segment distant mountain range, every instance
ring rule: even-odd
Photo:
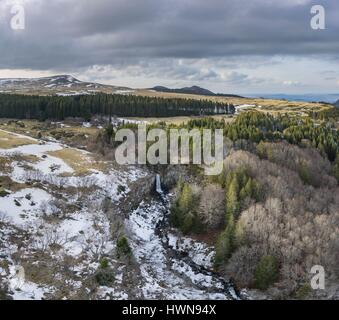
[[[55,76],[35,78],[0,78],[0,93],[8,93],[46,95],[58,95],[62,96],[81,95],[86,95],[98,93],[117,94],[130,94],[137,93],[140,89],[133,89],[126,87],[107,85],[91,82],[87,82],[81,81],[70,75],[55,75]],[[289,101],[322,102],[334,105],[339,108],[339,94],[291,94],[258,94],[256,95],[246,95],[246,97],[253,98],[278,99],[279,100],[283,99]],[[218,97],[243,98],[243,96],[232,94],[225,94],[215,93],[207,89],[197,86],[186,87],[173,89],[163,86],[156,86],[147,90],[175,94],[184,94],[197,95],[209,97]]]
[[[9,87],[12,88],[18,86],[22,87],[25,86],[30,86],[35,85],[48,87],[67,86],[71,86],[79,84],[83,83],[82,82],[71,76],[67,75],[59,75],[61,76],[57,76],[38,78],[18,78],[0,79],[0,86],[3,88]]]
[[[250,94],[245,97],[256,98],[274,99],[291,101],[310,102],[322,102],[332,104],[336,102],[339,98],[339,94]]]
[[[198,86],[186,87],[182,88],[172,89],[162,86],[158,86],[151,88],[148,90],[153,90],[159,92],[171,93],[186,94],[202,95],[207,96],[212,96],[229,97],[233,97],[240,98],[242,97],[237,95],[231,94],[217,94],[207,89],[202,88]]]
[[[68,95],[91,94],[100,92],[109,93],[120,93],[131,92],[132,90],[128,88],[106,85],[90,82],[83,82],[69,75],[56,75],[56,76],[37,78],[16,78],[0,79],[0,93],[36,94],[45,94]]]
[[[10,78],[0,79],[0,93],[34,94],[43,95],[58,95],[62,96],[73,95],[82,95],[99,93],[99,92],[111,94],[131,94],[138,90],[129,88],[102,84],[91,82],[83,82],[70,75],[56,75],[56,76],[36,78]],[[239,98],[240,96],[229,94],[216,94],[209,90],[196,86],[188,87],[177,89],[172,89],[162,86],[157,86],[148,90],[160,92],[175,93],[209,96],[231,97],[235,97]]]
[[[0,78],[0,93],[34,94],[41,95],[58,95],[62,96],[73,95],[82,95],[99,93],[99,92],[111,94],[130,94],[139,90],[123,87],[109,85],[105,85],[93,82],[87,82],[81,81],[70,75],[57,75],[55,76],[36,78]],[[208,96],[239,97],[238,95],[220,94],[216,94],[209,90],[197,86],[187,87],[179,89],[172,89],[162,86],[157,86],[148,90],[160,92],[190,94]]]

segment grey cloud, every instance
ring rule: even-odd
[[[26,0],[25,4],[27,20],[26,31],[14,32],[8,26],[10,16],[7,4],[5,10],[7,16],[1,16],[0,25],[0,41],[1,47],[0,68],[63,69],[78,69],[96,65],[128,66],[137,64],[148,59],[182,59],[219,58],[244,56],[296,55],[322,54],[335,55],[339,49],[339,3],[335,0],[320,1],[294,0],[283,1],[259,0],[209,0],[170,0],[99,0],[95,1],[85,0]],[[310,8],[313,3],[324,5],[327,10],[327,29],[323,31],[315,31],[310,28]],[[192,70],[189,68],[182,71],[188,76],[199,78],[217,78],[215,71],[211,70],[205,74],[200,72],[189,75]]]
[[[199,60],[194,62],[183,60],[178,60],[168,59],[145,60],[133,65],[116,65],[118,66],[109,65],[103,66],[97,65],[82,69],[79,71],[81,75],[87,75],[85,80],[94,81],[109,81],[113,79],[130,78],[144,78],[157,80],[158,79],[167,79],[179,83],[185,83],[189,84],[195,83],[199,84],[204,83],[222,83],[225,85],[231,85],[242,86],[262,84],[268,81],[272,83],[272,79],[263,79],[251,76],[243,72],[232,71],[228,71],[224,68],[220,67],[218,60],[213,60],[208,62],[204,60]]]

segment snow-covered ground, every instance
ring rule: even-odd
[[[84,95],[88,95],[92,94],[88,91],[86,90],[83,90],[79,91],[75,91],[63,92],[59,92],[55,94],[58,96],[66,97],[69,96],[75,96]]]
[[[243,105],[239,105],[235,106],[236,112],[236,114],[238,114],[242,112],[248,111],[248,110],[256,108],[261,109],[262,107],[263,106],[259,106],[252,104],[241,104]]]
[[[20,138],[24,138],[27,140],[31,140],[33,144],[28,144],[21,146],[9,149],[0,149],[0,156],[10,157],[11,156],[21,154],[19,155],[33,156],[37,157],[38,161],[36,163],[32,161],[30,164],[31,167],[42,172],[46,174],[51,172],[51,168],[55,174],[68,173],[73,173],[73,169],[65,163],[62,159],[48,155],[49,152],[58,151],[63,149],[66,147],[56,142],[50,142],[40,141],[36,139],[26,136],[18,134],[9,133]],[[14,164],[14,170],[16,167]],[[1,130],[2,131],[8,133],[8,132]]]
[[[50,194],[45,191],[41,189],[35,188],[26,188],[2,198],[1,201],[0,213],[2,213],[2,217],[6,217],[10,222],[19,227],[21,227],[28,223],[30,224],[37,219],[39,219],[40,208],[43,202],[48,202],[52,198]]]
[[[61,150],[68,147],[52,140],[47,142],[29,138],[33,143],[11,149],[0,150],[0,156],[11,160],[8,168],[0,176],[8,176],[17,186],[12,190],[5,189],[0,200],[0,255],[5,263],[0,263],[0,281],[9,287],[9,295],[15,299],[48,299],[62,292],[62,299],[68,299],[80,292],[85,292],[88,296],[92,291],[87,285],[86,279],[93,278],[99,267],[102,257],[110,257],[109,264],[114,270],[115,283],[109,286],[100,286],[92,297],[98,299],[129,299],[132,291],[138,291],[133,297],[151,299],[238,299],[237,295],[227,281],[212,272],[214,250],[204,244],[182,236],[169,228],[167,223],[169,204],[168,197],[164,195],[141,202],[136,210],[127,213],[127,218],[121,218],[128,239],[137,265],[137,273],[127,265],[115,260],[116,239],[112,235],[112,227],[115,227],[110,214],[114,213],[123,216],[120,206],[125,197],[131,197],[129,185],[148,175],[148,171],[133,167],[117,170],[112,167],[104,171],[90,169],[87,175],[77,176],[72,168],[60,158],[50,156],[48,152]],[[34,273],[16,272],[22,270],[21,262],[40,269],[40,259],[44,259],[57,269],[53,275],[53,280],[34,277]],[[107,212],[104,204],[106,200],[110,202],[118,212]],[[85,157],[92,156],[87,152],[78,150]],[[132,275],[133,283],[124,280]],[[71,272],[63,272],[63,268],[70,268]],[[64,294],[65,289],[69,295]]]
[[[115,90],[114,93],[117,94],[123,94],[121,95],[128,94],[132,94],[136,91],[134,90]]]
[[[242,104],[244,105],[239,105],[235,106],[236,114],[238,114],[242,112],[247,111],[247,110],[252,109],[256,107],[256,105],[246,104]]]
[[[0,198],[0,253],[5,260],[8,268],[1,268],[0,277],[7,285],[14,299],[40,299],[45,298],[45,294],[53,294],[54,289],[42,283],[35,283],[26,278],[18,289],[14,284],[18,280],[12,271],[18,265],[13,255],[18,252],[18,244],[11,240],[20,235],[28,234],[29,238],[25,240],[25,249],[21,248],[21,254],[24,260],[38,250],[47,254],[53,259],[63,256],[69,256],[79,262],[72,265],[77,275],[90,274],[96,271],[100,257],[107,255],[114,251],[115,241],[111,236],[109,217],[103,212],[103,201],[108,198],[112,202],[117,202],[129,192],[128,183],[146,175],[141,171],[131,167],[120,171],[110,169],[105,172],[92,169],[87,176],[72,175],[74,170],[60,158],[51,156],[47,153],[60,150],[67,147],[56,142],[46,142],[33,139],[31,144],[4,150],[0,149],[0,156],[12,160],[9,170],[5,172],[0,172],[0,176],[8,176],[13,182],[22,184],[35,181],[34,186],[21,188],[17,191],[5,190],[6,194]],[[17,160],[18,156],[33,156],[33,161],[29,157],[25,160]],[[76,188],[76,193],[68,193],[67,188]],[[120,293],[122,299],[125,295],[116,289],[117,299]],[[91,155],[83,151],[78,150],[85,157]],[[123,191],[119,189],[120,185],[124,187]],[[76,286],[81,287],[81,282]]]
[[[162,228],[158,226],[167,218],[168,211],[167,204],[155,200],[150,203],[141,203],[138,209],[131,214],[127,222],[133,253],[139,264],[142,277],[140,287],[146,299],[171,299],[175,300],[182,299],[194,300],[199,299],[211,299],[215,300],[236,299],[238,298],[232,287],[230,286],[222,279],[206,269],[212,266],[213,250],[198,242],[172,234],[167,234],[166,228]],[[180,253],[184,252],[188,245],[191,245],[190,252],[187,259],[182,259]],[[203,257],[203,253],[209,252],[206,259]]]
[[[194,240],[190,238],[182,236],[179,236],[173,233],[169,233],[168,236],[169,242],[169,246],[173,249],[177,251],[188,255],[191,260],[198,265],[202,266],[207,269],[212,269],[213,265],[213,261],[215,254],[214,248],[209,247],[205,244]]]

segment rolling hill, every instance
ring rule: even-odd
[[[128,88],[106,85],[90,82],[84,82],[77,79],[70,75],[56,75],[56,76],[37,78],[16,78],[0,79],[0,93],[34,94],[45,95],[68,95],[91,94],[100,92],[107,93],[129,93],[134,91]]]
[[[199,95],[206,96],[210,96],[231,97],[235,97],[240,98],[242,97],[237,95],[231,94],[217,94],[207,89],[196,86],[186,87],[182,88],[172,89],[162,86],[157,86],[150,89],[159,92],[171,93],[186,94]]]
[[[145,97],[190,99],[201,100],[206,100],[221,103],[232,104],[236,106],[251,106],[263,112],[276,113],[281,113],[290,112],[302,115],[309,111],[319,112],[331,108],[330,104],[299,101],[287,101],[282,99],[252,98],[247,98],[232,94],[222,94],[216,93],[198,86],[186,87],[178,89],[171,89],[160,85],[150,89],[132,89],[128,87],[110,85],[106,85],[98,83],[81,81],[70,75],[55,75],[55,76],[36,78],[0,78],[0,94],[13,94],[32,95],[49,96],[54,95],[61,96],[90,95],[98,93],[111,94],[134,95]]]

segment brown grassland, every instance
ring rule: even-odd
[[[210,100],[218,102],[230,103],[236,105],[241,105],[246,104],[260,106],[262,107],[256,109],[259,111],[271,113],[287,113],[294,112],[301,113],[309,111],[317,112],[326,110],[331,108],[331,106],[321,103],[298,102],[294,102],[283,100],[264,99],[248,98],[226,97],[221,97],[215,96],[210,97],[208,96],[188,94],[170,93],[152,91],[152,90],[141,89],[134,91],[136,95],[152,97],[171,98],[195,99],[198,100]]]

